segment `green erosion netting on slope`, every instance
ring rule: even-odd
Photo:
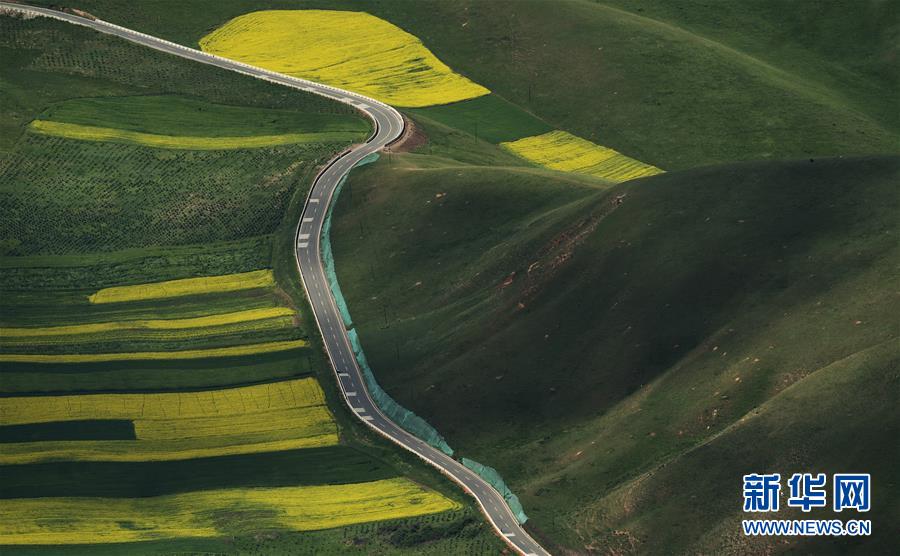
[[[346,174],[337,185],[333,194],[333,200],[329,206],[327,215],[323,225],[322,238],[322,257],[324,260],[326,277],[345,325],[349,329],[352,325],[352,320],[346,302],[339,285],[336,274],[332,249],[330,239],[331,222],[336,199],[338,198],[345,182],[347,178]],[[372,153],[359,161],[354,167],[358,167],[376,161],[379,157],[378,153]]]
[[[479,463],[473,460],[464,457],[460,459],[462,464],[477,474],[486,481],[496,490],[501,494],[514,514],[519,523],[524,524],[528,519],[518,498],[508,487],[498,472],[494,468]]]
[[[383,390],[377,382],[366,358],[355,329],[351,329],[348,333],[357,361],[362,371],[369,391],[374,401],[383,412],[401,427],[427,443],[452,457],[453,450],[439,432],[422,418],[402,406]]]
[[[348,334],[358,363],[362,370],[369,390],[375,402],[392,420],[411,433],[448,455],[452,455],[453,451],[441,435],[430,425],[420,417],[400,405],[383,390],[377,382],[367,362],[355,329],[351,329],[352,319],[337,279],[330,239],[331,224],[334,206],[346,180],[346,175],[336,187],[323,227],[322,256],[325,263],[326,276],[345,325],[349,330]],[[356,167],[373,162],[379,158],[378,153],[372,153],[358,162]]]
[[[339,285],[336,274],[332,249],[330,239],[331,220],[334,203],[332,203],[323,225],[322,237],[321,254],[324,261],[326,277],[345,326],[348,328],[352,326],[352,320],[346,302]],[[336,188],[334,194],[335,200],[339,194],[346,179],[345,175]]]
[[[368,389],[377,406],[392,420],[404,429],[449,456],[453,456],[453,450],[439,432],[422,418],[402,406],[383,390],[376,380],[367,360],[356,330],[352,326],[352,319],[338,282],[336,274],[330,238],[331,223],[334,206],[346,180],[346,175],[336,187],[323,227],[322,256],[325,262],[326,276],[345,325],[348,329],[348,335],[357,361],[362,371]],[[462,463],[468,468],[479,475],[502,495],[520,523],[525,523],[528,519],[516,495],[512,493],[496,469],[462,457]],[[380,157],[376,152],[360,160],[357,166],[373,162]]]

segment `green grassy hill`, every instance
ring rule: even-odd
[[[455,486],[360,428],[337,395],[333,374],[319,346],[315,324],[301,289],[291,249],[296,221],[312,177],[321,163],[370,132],[369,122],[347,107],[323,99],[175,58],[58,21],[0,16],[0,98],[3,112],[0,147],[0,376],[0,553],[109,554],[208,553],[322,554],[497,553],[501,544]],[[334,498],[345,500],[339,508],[317,506]],[[264,500],[253,500],[258,489],[271,489]],[[353,500],[369,491],[370,501]]]
[[[659,0],[623,1],[616,0],[547,2],[539,0],[464,1],[460,2],[405,0],[386,2],[315,0],[229,0],[215,3],[200,13],[185,3],[167,0],[139,7],[122,0],[83,0],[78,6],[103,18],[194,47],[204,34],[236,16],[253,10],[318,8],[368,11],[414,34],[451,68],[491,90],[499,97],[539,117],[546,125],[570,132],[668,171],[739,160],[787,160],[800,158],[895,153],[900,139],[900,122],[896,110],[897,3],[874,0],[825,2],[819,0],[709,3],[672,3]],[[460,124],[471,134],[474,126],[465,117],[474,111],[461,102]],[[524,117],[512,129],[536,129]],[[491,122],[484,122],[483,133],[491,137]]]
[[[603,552],[629,546],[654,553],[751,550],[734,524],[740,513],[740,475],[754,471],[872,469],[883,492],[872,543],[884,542],[894,528],[896,477],[889,464],[897,449],[888,447],[897,425],[892,402],[897,393],[896,259],[897,158],[832,159],[783,163],[744,163],[657,176],[613,187],[572,182],[568,176],[498,168],[433,168],[411,155],[408,166],[380,164],[358,171],[339,202],[334,230],[337,270],[368,356],[386,390],[435,425],[461,453],[496,466],[521,498],[536,528],[562,547]]]
[[[368,10],[414,34],[454,70],[491,89],[492,94],[468,102],[409,111],[429,140],[413,154],[391,155],[354,173],[340,197],[333,232],[338,275],[372,367],[386,391],[435,425],[460,453],[497,468],[523,502],[531,530],[555,553],[886,553],[897,536],[897,364],[897,190],[900,129],[896,108],[897,3],[876,1],[708,2],[539,0],[439,1],[225,0],[203,10],[172,0],[137,5],[121,0],[85,0],[77,6],[110,21],[190,45],[231,18],[253,10],[282,7]],[[874,536],[865,540],[748,539],[740,533],[740,477],[747,472],[858,471],[874,475]],[[565,130],[666,170],[667,174],[614,186],[596,179],[538,170],[494,144],[554,129]],[[282,287],[291,290],[290,239],[285,234],[270,254]],[[203,380],[233,380],[245,366],[241,360],[218,375],[212,366],[197,370]],[[202,83],[210,104],[249,104],[221,96],[230,92]],[[253,269],[254,249],[236,255],[236,267]],[[148,384],[160,377],[150,364],[133,375]],[[47,95],[16,127],[60,99]],[[264,97],[253,109],[286,109],[279,99]],[[376,530],[378,552],[393,535],[391,528]],[[185,95],[185,91],[149,88],[147,94]],[[207,256],[190,256],[190,264],[211,265]],[[96,368],[112,381],[115,369]],[[44,264],[38,254],[25,268]],[[29,281],[29,269],[12,274]]]

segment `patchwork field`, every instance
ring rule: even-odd
[[[252,10],[309,8],[365,11],[417,37],[433,55],[492,94],[407,110],[429,139],[414,151],[359,170],[347,183],[335,221],[335,250],[340,280],[376,375],[390,394],[434,423],[459,451],[496,466],[519,495],[550,551],[586,553],[895,553],[898,535],[897,448],[896,204],[898,117],[896,107],[897,3],[876,1],[599,0],[595,1],[498,0],[489,2],[222,0],[201,11],[176,0],[137,5],[116,0],[82,0],[79,5],[101,17],[191,46]],[[740,534],[739,476],[745,472],[809,470],[866,469],[877,478],[873,536],[865,539],[749,539]],[[497,145],[552,134],[562,148],[548,162],[586,169],[621,155],[669,172],[614,186],[586,175],[547,172]],[[251,551],[294,553],[294,545],[245,540]],[[138,381],[149,381],[150,369],[128,371]],[[391,553],[380,543],[357,552]],[[358,551],[351,533],[342,549]]]
[[[4,553],[152,553],[161,543],[174,552],[218,549],[223,539],[288,537],[293,545],[338,554],[348,533],[403,553],[408,546],[466,544],[488,554],[500,544],[464,504],[435,490],[447,485],[371,438],[363,437],[335,402],[333,379],[319,349],[292,260],[283,256],[283,239],[289,243],[296,210],[317,167],[337,151],[368,136],[371,124],[347,107],[160,54],[50,20],[0,17],[3,114],[0,172],[0,479],[0,550]],[[382,523],[400,531],[429,531],[420,537],[381,532]]]
[[[616,151],[560,131],[528,137],[530,133],[549,129],[546,123],[492,94],[488,90],[457,75],[433,56],[418,39],[383,20],[364,12],[308,10],[255,12],[235,18],[200,40],[200,46],[206,51],[276,71],[323,82],[365,94],[400,107],[420,108],[417,114],[479,136],[478,125],[482,124],[482,137],[494,142],[502,140],[510,152],[531,162],[557,170],[590,174],[616,183],[661,172],[658,168],[632,159]]]
[[[212,29],[253,10],[333,9],[363,11],[388,21],[422,40],[428,49],[450,67],[545,122],[552,129],[563,130],[667,171],[741,160],[780,160],[895,152],[900,121],[894,100],[896,83],[896,3],[847,0],[782,2],[777,0],[708,2],[691,0],[676,5],[666,0],[613,0],[585,1],[501,0],[477,3],[403,1],[373,3],[367,0],[224,0],[207,5],[201,13],[178,0],[159,0],[151,6],[136,6],[116,0],[81,0],[78,5],[100,17],[193,47]],[[505,141],[543,133],[539,131],[501,139]]]
[[[60,22],[3,17],[0,45],[11,53],[3,58],[6,125],[17,125],[3,133],[5,150],[0,167],[0,255],[54,255],[122,250],[130,248],[237,240],[274,233],[295,189],[329,154],[367,136],[371,124],[350,110],[298,92],[295,98],[303,100],[302,109],[285,109],[288,94],[279,87],[255,81],[235,88],[228,73],[159,54],[146,58],[144,50],[99,34],[81,35]],[[219,119],[225,120],[222,128],[213,132]]]
[[[445,104],[489,94],[489,90],[455,73],[428,50],[419,39],[387,21],[363,12],[312,10],[270,10],[251,13],[232,19],[199,41],[201,48],[208,52],[272,70],[359,92],[397,106],[412,107]]]

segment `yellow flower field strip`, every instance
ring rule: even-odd
[[[210,457],[262,453],[331,446],[340,443],[336,432],[301,437],[298,430],[298,437],[273,440],[248,439],[241,437],[220,437],[174,441],[84,441],[13,443],[4,444],[0,457],[0,465],[30,464],[57,461],[104,461],[127,462],[183,460]]]
[[[342,131],[267,135],[211,137],[199,136],[176,136],[146,133],[120,129],[43,120],[34,120],[28,126],[30,130],[41,134],[79,140],[136,144],[150,147],[168,149],[207,150],[223,150],[256,148],[299,143],[351,142],[360,138],[360,134]]]
[[[96,304],[132,301],[137,301],[213,293],[218,293],[259,288],[271,288],[276,284],[271,270],[258,270],[245,273],[182,279],[143,284],[105,288],[89,296],[89,301]]]
[[[229,347],[191,350],[151,352],[96,353],[92,354],[0,354],[0,362],[39,363],[80,363],[143,360],[181,360],[240,356],[282,351],[309,346],[307,340],[289,340],[284,341],[242,345]]]
[[[0,425],[57,421],[103,419],[124,419],[133,421],[137,440],[85,441],[46,441],[5,444],[0,454],[0,465],[21,464],[63,460],[94,461],[156,461],[264,452],[334,445],[338,443],[337,427],[325,403],[324,394],[315,378],[303,378],[288,381],[222,390],[149,394],[109,394],[0,398]]]
[[[425,489],[402,477],[364,483],[320,486],[220,489],[145,498],[50,498],[5,500],[0,507],[0,545],[51,545],[130,542],[174,538],[212,537],[269,529],[304,531],[340,527],[352,524],[425,515],[458,509],[459,504],[433,491]]]
[[[134,420],[162,420],[233,416],[244,416],[254,413],[325,405],[324,393],[315,378],[306,377],[296,379],[241,387],[191,392],[96,394],[86,394],[55,396],[0,397],[0,425],[9,425],[78,420],[111,419]]]
[[[661,169],[626,156],[613,149],[601,146],[563,131],[553,131],[548,133],[501,144],[505,148],[517,155],[536,164],[555,170],[593,175],[617,183],[633,179],[663,173]]]
[[[160,339],[170,338],[164,334],[172,330],[177,332],[174,337],[191,337],[222,334],[260,328],[264,329],[276,327],[293,319],[294,311],[287,307],[270,307],[196,317],[176,319],[152,319],[106,322],[46,327],[21,327],[0,328],[0,342],[6,343],[41,344],[43,339],[48,339],[50,343],[61,341],[68,343],[78,342],[80,337],[103,333],[105,338],[123,339],[143,337],[155,338],[154,334],[141,335],[140,332],[151,331],[161,332]],[[271,321],[271,327],[260,326],[260,321]]]
[[[237,438],[256,441],[277,438],[287,439],[304,436],[318,436],[336,433],[336,426],[328,409],[324,405],[297,407],[260,411],[250,411],[233,415],[187,418],[161,419],[136,419],[134,423],[137,440],[161,440],[165,441],[220,437]]]
[[[205,51],[275,71],[355,91],[400,107],[421,107],[456,102],[489,94],[489,90],[455,73],[422,44],[419,39],[387,21],[363,12],[316,10],[270,10],[250,13],[233,19],[200,40],[200,46]]]

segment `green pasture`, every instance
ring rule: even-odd
[[[531,519],[558,547],[575,549],[596,541],[613,551],[623,547],[614,529],[620,524],[653,552],[715,550],[740,511],[738,481],[747,469],[736,455],[715,459],[717,483],[703,490],[710,503],[698,510],[682,487],[690,472],[656,483],[660,492],[680,492],[679,496],[639,514],[609,514],[621,506],[620,489],[642,489],[648,474],[679,460],[767,408],[788,388],[802,389],[830,364],[861,361],[882,386],[868,394],[849,388],[843,393],[859,403],[870,398],[874,413],[818,412],[819,421],[791,417],[791,404],[783,405],[778,423],[799,423],[776,444],[811,465],[879,469],[884,490],[892,491],[885,441],[896,420],[890,417],[891,369],[897,359],[896,233],[898,158],[883,157],[744,163],[665,174],[612,187],[573,182],[567,175],[531,170],[419,164],[424,155],[410,155],[389,164],[384,160],[354,172],[338,202],[333,234],[338,275],[370,363],[387,392],[440,429],[458,453],[496,467],[521,499]],[[688,512],[712,534],[700,542],[680,525]],[[801,440],[817,430],[832,430],[835,444],[825,449]],[[892,527],[884,522],[873,547],[890,535]],[[828,404],[841,404],[838,390],[828,390]],[[825,545],[795,541],[798,551]],[[873,360],[862,355],[877,346],[881,355]],[[870,427],[869,419],[881,419],[886,428]],[[763,449],[773,463],[779,451]],[[841,547],[870,546],[845,540]]]

